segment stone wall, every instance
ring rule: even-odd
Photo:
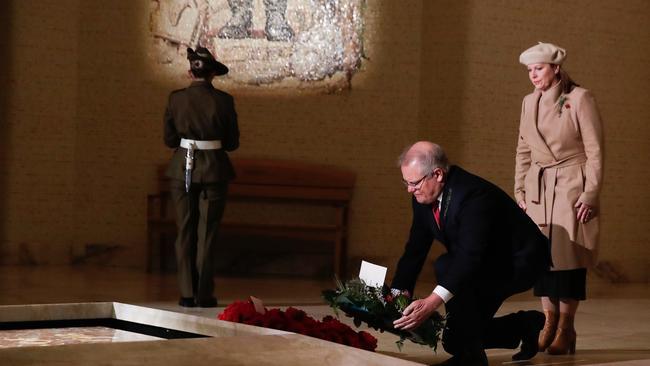
[[[631,281],[649,280],[650,235],[643,224],[649,222],[650,190],[646,189],[650,171],[644,160],[650,155],[648,118],[649,48],[650,4],[642,0],[620,2],[562,0],[546,5],[531,1],[389,1],[367,0],[364,9],[364,56],[361,67],[351,79],[350,89],[323,94],[302,91],[276,93],[216,83],[235,96],[242,134],[239,156],[259,156],[334,164],[355,170],[359,176],[352,206],[349,250],[350,268],[356,268],[362,257],[393,268],[406,238],[410,222],[410,199],[401,184],[395,160],[404,146],[418,139],[431,139],[445,146],[453,162],[489,179],[511,193],[516,138],[521,98],[531,90],[524,68],[517,63],[519,52],[540,40],[560,44],[570,52],[565,67],[578,82],[595,93],[605,123],[606,149],[605,185],[602,197],[602,258]],[[154,72],[149,60],[149,2],[119,1],[112,2],[32,0],[3,2],[0,6],[0,84],[0,117],[4,126],[0,139],[0,263],[69,264],[85,259],[115,266],[144,267],[146,260],[146,195],[157,190],[156,169],[171,156],[162,143],[162,115],[168,92],[184,84]]]

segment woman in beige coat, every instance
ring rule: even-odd
[[[539,43],[520,54],[520,62],[527,67],[529,77],[536,90],[523,99],[516,158],[515,181],[515,197],[519,205],[531,217],[550,240],[553,265],[535,287],[534,293],[541,298],[542,306],[546,316],[546,323],[539,337],[539,350],[554,354],[574,353],[576,338],[574,319],[580,301],[586,298],[586,271],[596,260],[599,228],[598,198],[602,180],[603,155],[601,122],[594,98],[588,90],[579,87],[560,66],[567,55],[565,50],[550,43]]]

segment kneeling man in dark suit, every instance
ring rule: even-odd
[[[447,321],[442,340],[444,349],[453,356],[443,365],[489,365],[484,350],[488,348],[517,348],[521,342],[521,351],[512,356],[514,361],[532,358],[537,352],[537,337],[544,324],[544,315],[537,311],[522,311],[497,318],[493,317],[501,305],[511,295],[529,290],[540,276],[550,265],[549,242],[540,230],[506,193],[495,185],[456,166],[450,166],[442,147],[430,142],[420,141],[407,148],[399,158],[403,181],[412,197],[413,219],[409,237],[392,283],[391,287],[412,292],[434,238],[442,243],[448,251],[435,262],[437,286],[428,297],[414,301],[394,323],[395,327],[407,330],[417,327],[445,302]]]

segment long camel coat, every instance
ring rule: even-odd
[[[569,94],[563,94],[559,83],[544,92],[536,90],[523,99],[516,158],[515,177],[515,197],[517,201],[525,201],[528,214],[550,240],[553,263],[552,270],[565,270],[590,267],[594,264],[597,256],[599,227],[599,192],[602,184],[603,154],[602,124],[594,98],[588,90],[576,86]],[[576,217],[577,210],[574,206],[578,200],[595,208],[595,216],[585,224],[579,222]]]

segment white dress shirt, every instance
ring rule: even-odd
[[[445,288],[439,285],[437,285],[432,292],[436,294],[446,303],[454,296],[452,293]],[[442,192],[437,199],[438,208],[439,212],[441,210],[442,198]]]

